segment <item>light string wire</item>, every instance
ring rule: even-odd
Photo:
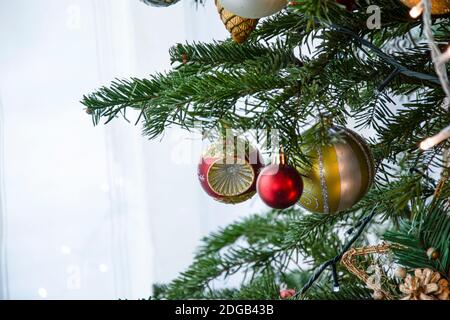
[[[449,87],[448,77],[442,78],[442,72],[439,77],[410,70],[401,64],[396,59],[385,53],[379,48],[349,29],[325,22],[326,21],[317,21],[320,23],[340,33],[348,35],[355,40],[361,45],[367,47],[381,59],[395,67],[395,69],[391,75],[379,86],[383,89],[394,79],[396,75],[400,74],[441,85]],[[367,225],[372,219],[376,212],[375,207],[369,215],[357,224],[359,226],[357,234],[347,243],[341,253],[324,263],[316,269],[308,281],[294,297],[301,297],[306,293],[319,278],[324,271],[330,266],[332,267],[334,284],[336,287],[337,281],[337,277],[335,271],[336,264],[341,260],[345,252],[349,250],[363,232]],[[443,137],[450,137],[450,125],[440,133],[430,139],[444,141]],[[441,65],[444,64],[443,68],[445,69],[445,63],[443,58],[440,55],[438,59]]]
[[[444,71],[439,73],[437,69],[436,72],[439,77],[410,70],[402,65],[392,57],[384,52],[367,40],[362,38],[351,30],[332,24],[325,24],[330,28],[340,33],[347,34],[364,46],[368,48],[384,61],[395,67],[395,69],[391,75],[381,84],[379,89],[383,89],[400,73],[406,76],[411,77],[441,85],[444,89],[450,87],[450,83],[447,76],[444,58],[447,54],[450,58],[450,47],[445,53],[441,54],[439,48],[434,44],[440,54],[436,58],[435,67],[443,70]],[[425,150],[429,149],[442,142],[450,138],[450,125],[449,125],[437,134],[424,140],[420,144],[420,149]],[[449,110],[450,98],[447,98],[443,105],[443,109]],[[432,39],[434,39],[432,32],[430,30]]]
[[[318,21],[329,28],[338,32],[349,36],[358,42],[359,44],[368,48],[380,58],[389,64],[396,68],[395,73],[398,74],[400,73],[406,76],[434,83],[435,84],[441,84],[440,79],[436,76],[419,72],[414,71],[409,69],[401,64],[394,58],[388,54],[384,52],[379,48],[371,43],[371,42],[361,37],[354,32],[346,28],[322,21]],[[393,78],[388,79],[392,80]]]
[[[349,29],[321,20],[314,19],[319,23],[327,27],[340,33],[348,35],[361,45],[368,48],[381,59],[395,68],[393,72],[380,86],[382,90],[399,74],[441,85],[448,98],[444,102],[444,107],[448,112],[448,106],[450,103],[450,84],[446,70],[446,63],[450,58],[450,45],[443,54],[434,41],[433,30],[432,32],[431,5],[430,0],[421,0],[423,1],[413,8],[409,14],[413,17],[418,17],[417,12],[421,13],[423,2],[425,6],[423,18],[424,31],[432,56],[432,60],[435,66],[437,77],[429,74],[413,71],[404,66],[391,56],[385,53],[379,48]],[[436,135],[428,138],[421,142],[420,149],[425,150],[429,149],[442,142],[450,138],[450,124]]]
[[[363,232],[369,223],[377,213],[377,205],[372,210],[370,214],[357,223],[359,227],[356,234],[347,242],[339,254],[333,258],[327,261],[314,270],[313,274],[305,285],[298,291],[294,297],[298,298],[303,296],[313,285],[319,278],[324,271],[330,266],[332,267],[333,277],[333,282],[334,288],[338,289],[339,287],[337,273],[335,268],[337,263],[341,260],[343,256],[352,246],[356,242]]]

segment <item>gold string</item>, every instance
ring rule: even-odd
[[[390,251],[392,247],[392,245],[386,243],[382,243],[382,244],[374,246],[369,246],[357,248],[353,248],[346,252],[342,257],[341,264],[351,273],[366,284],[369,278],[369,276],[365,271],[360,269],[356,267],[356,256],[365,256],[369,254],[379,254],[386,253]],[[386,300],[392,300],[394,299],[389,293],[381,289],[379,290],[383,293]]]

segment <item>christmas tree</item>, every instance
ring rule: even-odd
[[[166,128],[174,126],[204,132],[218,132],[219,138],[227,130],[238,136],[240,132],[256,131],[257,142],[265,141],[266,150],[252,151],[269,156],[276,154],[278,172],[270,175],[258,160],[250,166],[244,161],[238,164],[208,164],[200,178],[205,191],[218,200],[228,203],[244,201],[256,193],[275,209],[263,214],[252,214],[204,238],[189,268],[169,284],[155,285],[154,299],[449,299],[450,256],[449,163],[449,83],[447,75],[450,55],[450,4],[448,0],[353,0],[253,1],[229,1],[216,2],[223,22],[232,35],[232,39],[210,43],[176,44],[170,52],[173,69],[165,74],[155,74],[146,79],[114,80],[112,84],[84,97],[82,101],[96,124],[125,116],[128,109],[137,110],[146,136],[152,139],[159,137]],[[233,276],[243,279],[240,287],[215,289],[214,283]],[[167,6],[179,1],[143,1],[150,5]],[[277,141],[269,137],[265,132],[278,132]],[[221,153],[214,143],[210,153]],[[234,177],[226,176],[232,165]]]

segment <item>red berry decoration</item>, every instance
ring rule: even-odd
[[[283,299],[288,299],[293,297],[297,294],[296,293],[295,289],[282,289],[284,290],[280,290],[280,298]]]
[[[297,203],[301,196],[303,191],[303,184],[302,177],[294,167],[285,164],[284,155],[281,154],[279,164],[275,163],[263,169],[258,177],[257,186],[257,191],[262,200],[270,207],[277,209],[285,209],[290,207]]]
[[[210,146],[203,155],[198,166],[198,177],[201,185],[205,192],[217,201],[230,204],[240,203],[249,199],[255,195],[257,178],[261,169],[264,165],[262,158],[258,150],[249,145],[246,140],[233,138],[228,140],[224,139]]]

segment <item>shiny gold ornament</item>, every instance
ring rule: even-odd
[[[436,15],[450,14],[450,0],[431,0],[431,14]],[[403,4],[410,8],[412,8],[419,4],[422,0],[400,0]]]
[[[399,288],[402,293],[407,294],[401,300],[449,300],[449,292],[450,294],[449,284],[447,280],[441,277],[440,273],[427,268],[423,269],[415,269],[414,276],[408,274],[405,279],[403,284],[400,284]]]
[[[215,2],[220,16],[222,21],[226,27],[226,29],[231,33],[233,40],[239,44],[241,44],[245,42],[256,27],[259,19],[254,19],[244,18],[240,17],[229,11],[224,8],[221,3],[220,0],[216,0]]]
[[[306,151],[310,158],[311,166],[297,169],[304,176],[304,190],[300,202],[301,206],[310,211],[318,213],[336,213],[352,207],[355,204],[366,194],[373,182],[375,174],[375,163],[372,153],[364,139],[357,134],[350,130],[339,126],[332,125],[329,130],[330,136],[338,141],[331,144],[317,149]]]

